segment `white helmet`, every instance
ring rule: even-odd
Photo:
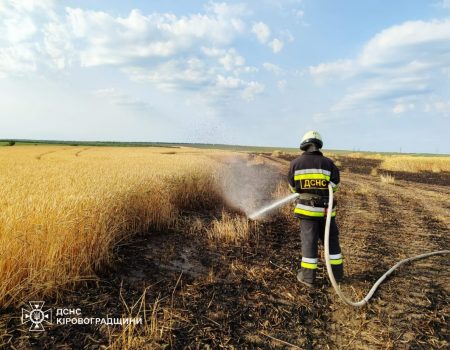
[[[300,145],[300,149],[304,151],[307,149],[309,145],[314,144],[320,149],[323,145],[322,139],[320,134],[316,131],[309,131],[305,133],[303,137]]]

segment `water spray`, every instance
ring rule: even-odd
[[[327,210],[324,238],[324,247],[326,267],[329,278],[333,287],[340,299],[350,306],[361,307],[368,303],[368,302],[381,284],[392,272],[402,265],[409,262],[437,255],[449,254],[450,250],[443,250],[430,252],[407,258],[398,262],[393,266],[377,280],[365,297],[359,301],[352,301],[344,295],[335,279],[332,269],[329,252],[329,238],[331,219],[331,211]],[[299,196],[299,193],[294,193],[265,207],[249,216],[250,219],[254,220],[264,214],[275,209],[280,206],[291,201]],[[331,185],[328,185],[329,197],[328,208],[333,208],[333,189]]]
[[[297,193],[294,193],[273,203],[255,212],[248,217],[252,220],[255,220],[265,214],[297,198],[301,194]]]

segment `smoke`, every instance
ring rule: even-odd
[[[263,157],[250,155],[246,157],[244,156],[230,158],[224,167],[224,173],[222,174],[220,184],[224,199],[229,206],[242,211],[248,216],[256,210],[259,209],[266,203],[272,199],[272,194],[281,178],[279,171],[273,167],[267,165]]]

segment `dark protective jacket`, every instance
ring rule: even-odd
[[[288,176],[288,180],[291,191],[303,194],[298,201],[294,211],[296,215],[301,218],[314,219],[318,219],[323,218],[326,214],[326,209],[328,202],[328,184],[331,184],[333,191],[337,191],[340,180],[340,175],[338,169],[332,160],[326,157],[318,150],[313,152],[304,152],[298,157],[291,161]],[[336,215],[335,205],[332,211],[332,216]]]

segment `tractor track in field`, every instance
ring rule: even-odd
[[[401,267],[379,289],[368,306],[358,309],[347,307],[338,299],[327,278],[322,257],[318,271],[318,287],[312,291],[296,281],[295,275],[301,259],[301,246],[298,222],[280,215],[259,225],[259,231],[248,242],[238,245],[213,245],[203,234],[179,227],[163,232],[144,233],[117,247],[117,263],[110,269],[101,273],[98,280],[90,283],[74,292],[66,292],[63,299],[53,303],[80,308],[89,315],[111,315],[116,318],[125,313],[124,303],[131,306],[144,294],[148,305],[146,317],[153,318],[164,332],[136,348],[213,349],[287,349],[289,343],[303,349],[448,349],[450,336],[448,328],[450,311],[449,299],[450,279],[448,258],[444,256],[434,257]],[[378,278],[399,259],[433,250],[449,249],[449,218],[450,194],[448,186],[397,180],[395,186],[381,183],[378,177],[346,171],[342,175],[342,189],[338,199],[338,222],[347,278],[341,287],[354,299],[363,297]],[[43,334],[33,336],[16,329],[14,347],[51,348],[57,342],[63,348],[99,349],[108,344],[108,329],[96,326],[56,326]],[[282,174],[285,170],[286,162],[266,156],[264,160],[277,167]],[[220,214],[216,212],[202,212],[198,216],[207,221]],[[196,215],[192,212],[184,212],[186,224]]]
[[[86,147],[80,150],[75,153],[75,157],[79,157],[81,156],[81,152],[82,153],[92,148],[93,147]]]
[[[65,148],[61,150],[57,149],[59,150],[54,150],[41,153],[35,156],[37,157],[34,157],[38,160],[40,160],[44,157],[54,153],[66,150],[68,148]]]

